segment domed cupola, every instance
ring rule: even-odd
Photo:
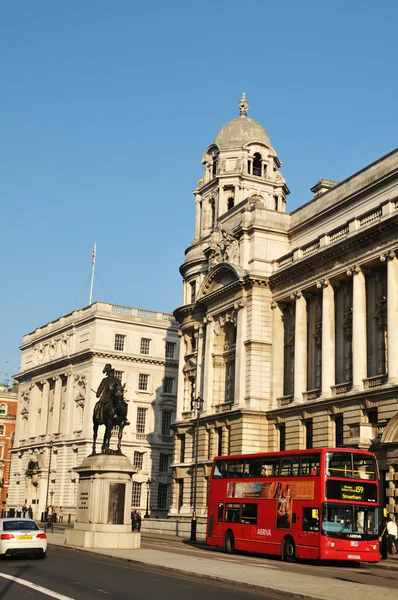
[[[228,121],[219,131],[213,144],[209,146],[203,155],[204,175],[198,182],[198,188],[194,192],[197,204],[195,240],[205,238],[218,229],[221,223],[225,223],[232,217],[237,206],[243,209],[243,203],[253,202],[253,197],[257,198],[257,205],[273,211],[285,212],[286,197],[289,192],[280,170],[281,164],[265,129],[256,121],[247,117],[249,105],[244,93],[239,103],[239,117]]]
[[[221,128],[216,137],[214,142],[220,150],[235,149],[240,149],[245,147],[247,143],[257,141],[271,147],[270,139],[264,128],[256,121],[247,117],[248,108],[249,108],[244,92],[242,98],[239,104],[240,116],[228,122]]]

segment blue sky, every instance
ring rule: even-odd
[[[0,304],[0,382],[9,368],[13,374],[19,369],[19,349],[24,334],[49,321],[88,304],[92,246],[97,240],[97,274],[93,299],[170,312],[182,302],[180,266],[194,233],[194,199],[191,193],[202,174],[201,155],[225,122],[238,116],[238,102],[243,91],[247,94],[250,116],[264,125],[283,164],[282,170],[291,191],[287,205],[290,211],[311,199],[310,189],[321,177],[340,181],[398,146],[397,103],[397,47],[398,3],[382,0],[376,3],[365,0],[323,2],[302,0],[243,2],[235,0],[202,1],[67,0],[17,0],[2,3],[0,21],[1,127],[0,162],[1,225],[0,246],[2,285]]]

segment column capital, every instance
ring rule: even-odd
[[[391,259],[391,260],[397,257],[397,251],[395,250],[389,250],[389,251],[382,253],[379,257],[381,262],[385,262],[387,259]]]
[[[330,284],[330,280],[326,278],[320,280],[316,283],[316,287],[319,289],[326,287],[328,287]]]
[[[290,294],[290,298],[291,300],[295,300],[299,299],[303,297],[303,295],[302,291],[298,290],[295,291]]]
[[[352,276],[361,272],[361,267],[357,265],[353,265],[347,269],[346,273],[348,276]]]

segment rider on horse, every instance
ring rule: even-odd
[[[125,425],[130,424],[127,420],[127,404],[124,400],[123,393],[124,389],[119,379],[115,377],[114,370],[109,362],[104,367],[103,372],[107,375],[101,382],[96,393],[96,397],[100,400],[95,404],[94,414],[95,418],[100,421],[104,420],[106,409],[110,403],[112,409],[112,413],[114,417],[120,416],[125,417]]]

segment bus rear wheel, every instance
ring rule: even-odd
[[[231,532],[227,532],[224,537],[224,551],[229,554],[233,554],[234,552],[234,537],[232,533]]]
[[[286,537],[283,541],[282,545],[281,556],[283,561],[288,562],[294,562],[296,557],[295,556],[295,545],[293,539],[290,537]]]

